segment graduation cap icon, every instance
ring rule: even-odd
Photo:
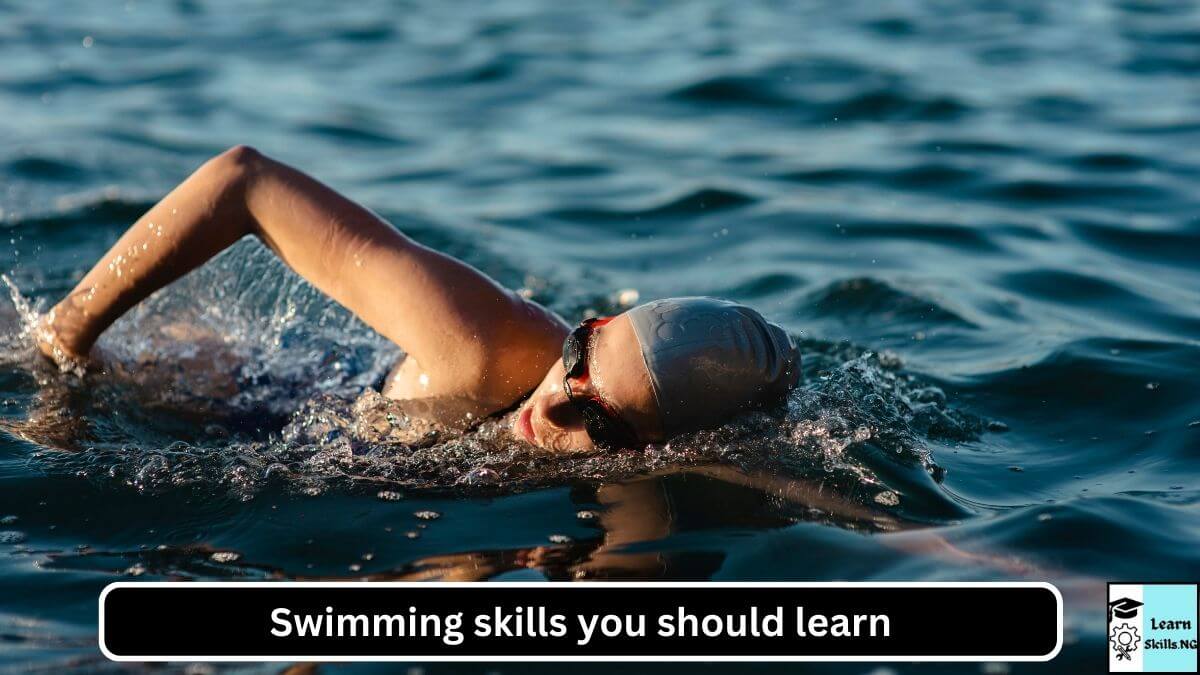
[[[1136,617],[1139,609],[1145,603],[1129,598],[1123,598],[1108,602],[1109,618],[1109,622],[1115,617],[1123,619],[1128,619]]]

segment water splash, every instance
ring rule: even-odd
[[[7,288],[19,322],[19,329],[15,337],[19,341],[29,342],[36,349],[38,345],[50,345],[51,349],[48,355],[62,373],[82,376],[86,370],[86,363],[70,354],[62,348],[53,327],[55,309],[43,314],[40,302],[32,302],[23,296],[14,282],[6,274],[0,274],[0,280]]]
[[[382,499],[401,499],[403,490],[504,493],[550,485],[615,480],[651,472],[716,463],[815,480],[859,501],[895,506],[902,492],[860,448],[872,447],[890,463],[940,475],[928,449],[932,442],[960,442],[977,438],[985,423],[948,405],[942,391],[904,371],[896,354],[872,354],[848,344],[803,340],[805,382],[779,410],[747,414],[719,428],[684,435],[665,445],[629,451],[552,455],[513,439],[506,419],[490,419],[465,432],[435,427],[409,415],[402,404],[382,397],[373,387],[399,354],[397,350],[286,270],[256,245],[242,245],[141,305],[113,326],[98,344],[106,366],[75,378],[41,377],[25,415],[3,420],[4,428],[40,445],[33,458],[43,470],[151,493],[180,489],[222,492],[250,500],[270,485],[313,497],[331,490],[359,490]],[[7,280],[21,324],[8,348],[23,355],[22,367],[37,370],[29,326],[36,325],[40,304],[25,297]]]

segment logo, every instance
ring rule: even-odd
[[[1140,584],[1109,584],[1107,610],[1107,645],[1109,672],[1163,672],[1198,673],[1197,584],[1144,583]]]
[[[1125,660],[1132,661],[1132,652],[1138,649],[1138,644],[1140,640],[1140,636],[1137,628],[1127,623],[1115,627],[1109,637],[1112,647],[1116,654],[1118,661]]]
[[[1144,603],[1134,599],[1126,597],[1110,601],[1108,605],[1108,620],[1110,624],[1113,622],[1114,616],[1119,619],[1131,619],[1138,616],[1138,610]]]

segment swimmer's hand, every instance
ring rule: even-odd
[[[56,308],[38,318],[32,332],[38,350],[58,367],[62,373],[72,373],[81,377],[85,373],[91,361],[88,352],[81,353],[70,346],[68,342],[62,338],[56,324]]]

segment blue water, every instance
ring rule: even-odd
[[[793,332],[805,348],[806,378],[784,421],[749,418],[654,453],[548,461],[502,439],[494,427],[414,445],[366,389],[397,353],[247,242],[122,320],[101,343],[121,366],[108,378],[62,376],[35,357],[21,333],[23,311],[5,302],[0,320],[0,670],[110,670],[95,647],[97,592],[113,579],[342,578],[665,578],[851,580],[1049,579],[1066,595],[1066,648],[1054,663],[943,667],[944,672],[1092,672],[1104,667],[1104,580],[1194,580],[1200,570],[1200,341],[1200,10],[1191,2],[981,2],[397,3],[0,2],[0,219],[7,235],[0,262],[24,303],[56,302],[139,214],[209,156],[242,142],[304,169],[379,212],[415,238],[460,257],[571,318],[621,308],[620,298],[712,293],[752,304]],[[917,666],[791,666],[786,671],[907,673]],[[478,670],[443,664],[429,673]]]

